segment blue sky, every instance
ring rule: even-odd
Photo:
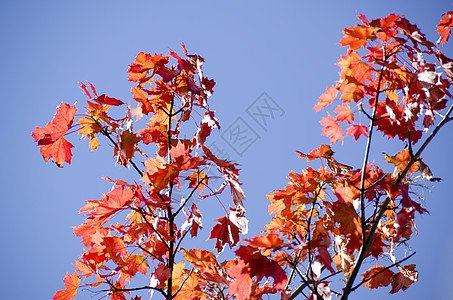
[[[327,137],[322,136],[319,121],[326,112],[316,113],[312,108],[318,97],[337,80],[339,68],[334,65],[345,51],[337,43],[342,37],[342,29],[356,24],[358,11],[370,18],[383,17],[392,12],[404,15],[432,39],[436,39],[435,28],[441,13],[452,9],[451,1],[387,1],[171,1],[110,1],[3,1],[0,11],[0,21],[3,44],[0,50],[3,118],[1,157],[3,162],[1,224],[4,232],[0,252],[3,259],[1,281],[3,299],[48,299],[59,289],[63,288],[63,276],[74,271],[72,264],[82,251],[82,245],[72,233],[72,227],[82,223],[82,216],[76,213],[86,200],[100,198],[111,186],[100,177],[123,178],[131,175],[129,170],[115,167],[110,146],[105,144],[97,152],[90,152],[86,143],[75,136],[69,139],[76,146],[72,166],[59,169],[53,164],[45,164],[30,134],[38,126],[44,126],[52,117],[58,104],[62,101],[82,107],[86,99],[78,86],[79,81],[90,80],[100,92],[127,102],[131,99],[130,84],[126,77],[127,66],[140,51],[154,53],[166,52],[171,48],[181,53],[179,43],[184,42],[190,53],[197,53],[205,58],[204,72],[217,82],[211,105],[225,129],[240,118],[256,132],[256,141],[246,149],[233,149],[218,132],[211,141],[240,164],[242,181],[247,199],[250,237],[260,231],[268,220],[266,194],[285,185],[288,170],[298,171],[307,166],[306,162],[296,158],[295,150],[307,152],[329,142]],[[404,293],[390,295],[387,288],[371,292],[364,288],[353,294],[350,299],[380,299],[384,295],[386,299],[449,299],[453,275],[453,233],[451,224],[453,205],[450,187],[453,183],[450,154],[453,144],[453,125],[449,123],[423,156],[436,177],[444,178],[426,197],[426,206],[431,214],[421,216],[416,224],[420,234],[409,244],[417,253],[411,260],[420,272],[419,281]],[[344,143],[333,146],[338,161],[359,167],[364,143],[354,143],[347,138]],[[279,106],[274,118],[262,126],[247,113],[256,101],[264,101],[262,96]],[[378,139],[373,152],[378,163],[383,149],[390,154],[401,148],[400,142]],[[211,219],[220,217],[221,209],[213,207]],[[80,293],[80,299],[93,299],[91,293]],[[452,45],[443,50],[452,57]],[[214,244],[209,240],[204,246],[211,250]],[[208,220],[211,212],[204,214]]]

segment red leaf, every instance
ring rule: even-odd
[[[428,212],[427,210],[423,208],[420,204],[412,200],[409,195],[408,188],[406,185],[401,184],[400,187],[400,189],[402,197],[401,203],[403,208],[408,208],[412,207],[416,209],[420,214],[423,214],[424,212]]]
[[[392,288],[390,292],[392,294],[398,292],[401,288],[403,291],[410,287],[411,284],[418,280],[418,273],[419,272],[415,271],[415,266],[416,265],[412,264],[402,268],[400,267],[399,266],[400,272],[394,275],[392,283]]]
[[[380,266],[378,267],[374,267],[370,268],[366,273],[360,274],[365,277],[361,280],[368,280],[363,283],[363,286],[367,286],[371,289],[373,289],[377,288],[381,286],[388,286],[392,281],[393,275],[394,273],[389,269],[385,269],[385,267]]]
[[[323,130],[322,135],[327,136],[329,137],[332,144],[333,144],[337,143],[338,139],[343,141],[344,137],[342,128],[338,125],[334,117],[332,116],[328,113],[328,117],[321,120],[320,123],[324,127]]]
[[[239,242],[239,232],[246,234],[248,230],[247,225],[248,221],[246,219],[233,209],[230,208],[230,213],[224,217],[220,218],[215,221],[219,222],[213,227],[208,239],[217,238],[215,246],[218,252],[222,252],[226,243],[233,247]]]
[[[106,96],[105,94],[102,95],[94,99],[93,100],[98,103],[104,105],[109,105],[118,106],[123,104],[125,103],[120,100]]]
[[[449,11],[451,12],[444,13],[443,16],[437,26],[437,31],[439,34],[441,38],[442,42],[442,47],[446,41],[447,42],[451,33],[451,27],[453,27],[453,11]]]
[[[69,129],[71,129],[74,117],[77,110],[75,106],[70,107],[68,104],[60,104],[52,121],[48,122],[44,128],[37,127],[32,135],[40,147],[40,152],[47,163],[51,158],[59,167],[63,167],[64,162],[71,163],[72,154],[70,149],[74,146],[63,137]]]
[[[71,275],[66,274],[66,275],[64,279],[64,283],[66,288],[67,289],[58,291],[53,297],[52,299],[55,300],[69,300],[73,298],[75,299],[76,297],[78,285],[80,281],[80,279],[77,274],[75,272]]]
[[[363,135],[368,138],[367,127],[363,125],[356,125],[356,124],[350,126],[347,131],[347,136],[353,135],[355,140],[359,140],[357,139],[361,136],[359,135]]]
[[[193,203],[192,206],[192,210],[190,215],[181,227],[181,232],[185,232],[187,227],[192,226],[190,230],[191,236],[193,237],[197,235],[198,231],[198,229],[203,227],[202,221],[201,219],[202,215],[195,203]]]

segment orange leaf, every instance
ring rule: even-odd
[[[343,141],[344,137],[343,131],[342,129],[337,123],[333,116],[331,116],[328,112],[328,117],[321,120],[320,123],[324,127],[323,130],[322,135],[327,136],[329,137],[332,144],[336,143],[339,139]]]
[[[88,214],[95,217],[106,218],[120,210],[125,208],[132,202],[134,195],[133,189],[127,189],[123,186],[119,186],[114,189],[103,197],[99,204],[94,211]]]
[[[319,158],[324,158],[329,159],[334,153],[331,149],[331,147],[327,145],[321,145],[319,148],[315,149],[308,154],[305,154],[301,152],[297,151],[295,151],[301,155],[296,156],[299,158],[307,158],[307,161],[310,161]]]
[[[204,294],[201,290],[199,283],[198,277],[196,275],[192,274],[187,279],[181,287],[179,291],[176,296],[172,299],[179,300],[185,300],[200,299],[200,296]]]
[[[256,236],[251,239],[253,240],[248,241],[249,245],[249,246],[261,249],[271,249],[269,248],[276,249],[280,249],[284,243],[279,237],[277,234],[270,234],[266,236]]]
[[[136,254],[132,254],[124,261],[126,261],[126,265],[122,271],[123,272],[134,277],[137,272],[142,272],[140,273],[145,274],[148,272],[147,267],[148,269],[148,264],[146,258],[142,256]]]
[[[314,107],[315,110],[318,111],[327,106],[335,99],[338,93],[338,89],[335,87],[328,87],[327,89],[326,87],[326,92],[319,97],[318,101]]]
[[[386,154],[384,153],[385,157],[384,159],[395,166],[395,169],[404,170],[408,164],[411,158],[410,157],[408,149],[406,149],[390,157]],[[419,163],[415,162],[411,167],[408,172],[411,173],[415,172],[419,170]]]
[[[76,298],[77,290],[80,280],[80,279],[77,274],[75,272],[71,275],[66,274],[65,278],[64,279],[64,283],[66,288],[67,289],[58,291],[53,297],[52,299],[55,300],[69,300],[73,298],[75,299]]]
[[[352,113],[348,104],[346,103],[344,103],[344,104],[340,106],[340,105],[334,110],[337,114],[336,121],[344,121],[346,120],[348,124],[352,124],[350,123],[354,120],[354,116]]]
[[[252,279],[251,278],[247,266],[241,258],[236,263],[229,268],[228,273],[229,276],[235,279],[234,281],[229,284],[228,294],[235,297],[239,300],[245,300],[250,298],[251,292]]]
[[[349,46],[349,50],[356,50],[360,48],[366,44],[368,40],[375,40],[376,38],[377,29],[373,27],[366,26],[360,25],[355,26],[357,27],[350,27],[343,30],[344,35],[345,37],[339,42],[342,47]]]
[[[59,167],[63,167],[64,162],[71,163],[72,154],[71,150],[74,146],[63,137],[72,126],[74,116],[77,110],[75,106],[70,107],[68,104],[62,104],[57,109],[57,111],[52,121],[48,122],[44,128],[37,127],[32,135],[40,147],[40,152],[47,163],[51,158]]]

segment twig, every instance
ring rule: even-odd
[[[412,254],[389,266],[385,268],[374,274],[368,278],[367,277],[368,275],[371,271],[366,274],[361,282],[355,286],[351,289],[353,291],[360,287],[362,285],[366,282],[370,280],[381,273],[409,259],[414,255],[417,253],[415,252],[412,253]]]

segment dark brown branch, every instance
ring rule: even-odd
[[[101,134],[107,137],[117,150],[119,150],[119,146],[118,145],[113,139],[108,131],[104,128],[100,122],[91,116],[90,116],[93,121],[101,128]],[[131,159],[129,162],[138,173],[139,173],[140,177],[143,177],[143,173]]]
[[[377,228],[378,223],[387,209],[389,203],[391,198],[387,197],[380,209],[376,218],[375,218],[367,238],[362,244],[360,251],[352,272],[349,278],[346,286],[343,290],[344,292],[341,299],[346,300],[352,290],[352,285],[357,275],[361,265],[366,253],[371,246],[373,240],[373,236]],[[453,110],[453,105],[451,105],[448,110],[445,116],[425,141],[419,149],[410,160],[404,170],[399,174],[395,183],[396,187],[400,185],[405,177],[412,166],[420,157],[424,150],[445,124],[450,121],[450,115]]]
[[[145,214],[144,213],[142,209],[139,209],[139,211],[145,221],[150,228],[158,235],[161,240],[170,251],[170,248],[166,241],[165,240],[162,236],[147,219]]]
[[[380,71],[377,88],[377,93],[372,114],[372,118],[370,120],[369,131],[369,135],[367,141],[363,163],[362,169],[360,189],[360,217],[362,229],[362,244],[354,266],[349,278],[343,291],[344,291],[341,300],[346,300],[351,292],[351,288],[353,284],[368,250],[368,245],[364,242],[367,240],[366,231],[366,227],[365,220],[366,222],[365,211],[365,175],[366,169],[368,162],[374,125],[375,121],[375,117],[379,100],[379,91],[381,87],[381,84],[385,67],[382,67]],[[372,231],[369,236],[372,238],[374,233]]]

